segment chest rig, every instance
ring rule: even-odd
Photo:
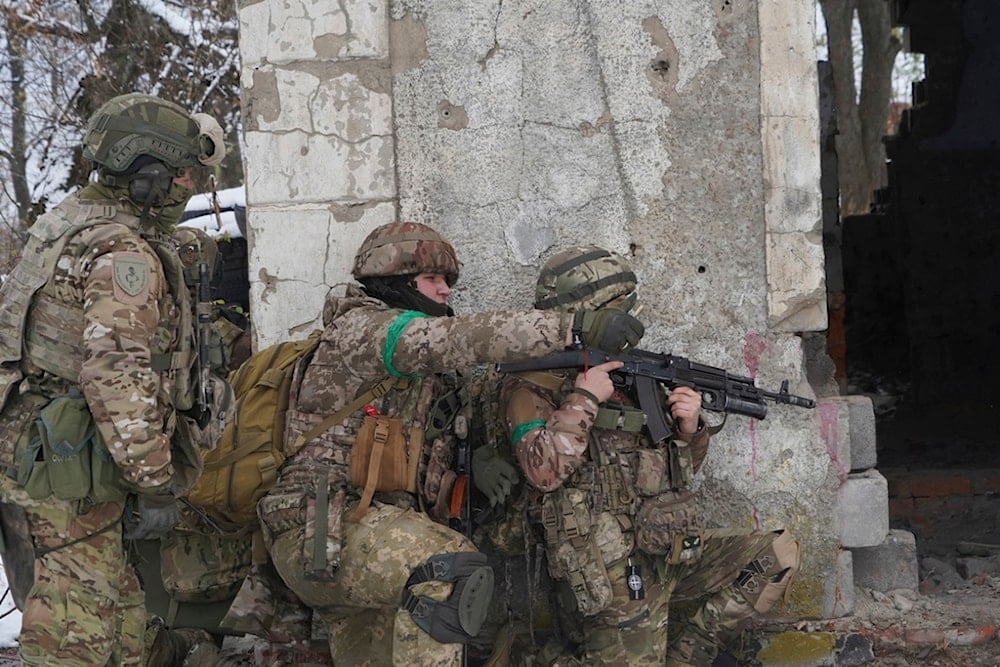
[[[700,523],[696,506],[687,489],[692,467],[689,449],[672,439],[661,443],[652,443],[645,431],[645,414],[627,398],[616,395],[600,406],[588,438],[587,458],[558,488],[544,495],[529,508],[529,519],[540,526],[546,550],[550,575],[557,580],[565,581],[573,592],[579,611],[585,615],[595,614],[609,605],[615,594],[606,566],[629,556],[636,547],[650,554],[666,556],[667,562],[679,562],[697,557],[694,547],[700,544]],[[523,379],[545,390],[555,407],[572,388],[572,377],[550,373],[521,373]]]
[[[76,383],[82,365],[84,316],[82,298],[57,298],[58,291],[50,295],[43,287],[52,279],[65,250],[80,231],[102,224],[117,224],[138,231],[139,219],[108,201],[82,202],[70,199],[42,217],[33,225],[21,259],[0,290],[0,302],[3,306],[0,318],[0,399],[5,399],[23,376],[20,366],[24,353],[35,366],[70,383]],[[161,262],[169,291],[176,307],[177,331],[166,333],[164,344],[171,344],[169,339],[176,338],[175,349],[152,350],[152,367],[156,372],[171,372],[174,406],[181,411],[193,406],[195,394],[191,368],[195,361],[191,298],[184,280],[183,269],[173,243],[167,238],[146,238]],[[30,315],[33,327],[26,327]]]

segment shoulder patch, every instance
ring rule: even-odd
[[[148,297],[150,286],[150,268],[146,256],[138,252],[120,252],[113,255],[112,266],[115,298],[120,301],[132,304],[145,302]]]

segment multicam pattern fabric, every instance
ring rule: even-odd
[[[544,266],[537,281],[534,307],[544,309],[557,308],[577,311],[601,308],[617,297],[635,292],[637,284],[636,276],[622,256],[597,246],[588,245],[569,248],[551,257]]]
[[[172,373],[152,370],[151,356],[170,353],[179,339],[177,302],[170,291],[157,254],[138,232],[139,220],[113,201],[83,201],[75,194],[37,221],[22,261],[13,275],[50,265],[44,259],[49,246],[64,235],[68,238],[42,287],[28,299],[4,290],[4,317],[25,322],[20,391],[38,400],[10,402],[5,409],[34,405],[76,389],[83,393],[95,423],[127,485],[138,492],[158,494],[168,488],[175,471],[171,459],[171,439],[175,425],[172,398]],[[5,497],[27,509],[29,528],[37,550],[35,580],[24,609],[20,642],[25,664],[141,664],[144,622],[143,597],[122,545],[122,502],[68,502],[50,498],[34,502],[6,475],[2,476]],[[129,276],[142,279],[130,284]]]
[[[490,362],[549,354],[564,347],[572,316],[554,313],[526,312],[414,318],[402,330],[389,363],[401,373],[415,377],[406,390],[391,390],[370,406],[382,414],[401,418],[405,437],[420,446],[421,458],[418,474],[418,498],[408,493],[380,494],[358,523],[345,520],[339,567],[327,581],[317,581],[306,574],[306,550],[305,512],[281,517],[292,522],[284,532],[266,530],[275,567],[296,595],[321,613],[327,624],[335,663],[383,665],[455,665],[461,652],[459,644],[440,644],[415,625],[408,612],[399,609],[401,594],[413,568],[437,553],[476,550],[465,537],[433,520],[446,523],[453,473],[455,434],[452,427],[425,441],[423,435],[435,400],[453,391],[460,380],[450,371]],[[388,374],[383,356],[390,327],[403,313],[365,295],[352,286],[345,297],[333,299],[324,310],[327,318],[321,342],[305,371],[293,409],[289,412],[287,440],[302,434],[323,415],[331,415]],[[279,481],[259,507],[305,507],[294,499],[318,497],[317,479],[347,484],[350,451],[363,418],[360,411],[305,445],[284,465]],[[431,580],[410,588],[411,592],[444,599],[453,585]],[[344,512],[350,512],[361,492],[357,487],[348,487],[350,500]],[[427,514],[414,510],[426,506]]]
[[[67,665],[80,667],[105,664],[142,665],[145,616],[142,591],[133,569],[126,561],[121,530],[122,502],[109,502],[93,506],[85,513],[78,513],[79,503],[48,499],[35,502],[4,476],[2,480],[6,497],[26,508],[29,529],[36,547],[35,576],[23,610],[21,631],[18,638],[21,659],[25,665]]]
[[[97,224],[81,231],[70,240],[57,263],[54,275],[34,297],[26,325],[24,371],[32,392],[52,398],[77,385],[86,398],[95,422],[115,461],[122,470],[127,483],[136,488],[153,490],[168,483],[174,472],[170,459],[170,438],[173,430],[172,375],[152,370],[150,360],[153,353],[168,353],[181,337],[176,324],[180,318],[177,303],[171,295],[156,252],[137,232],[138,220],[108,203],[115,216],[105,224]],[[147,286],[136,295],[122,295],[115,276],[116,260],[123,256],[144,262],[148,271]]]
[[[770,605],[757,605],[738,587],[739,575],[780,540],[790,541],[782,567],[773,566],[768,575],[772,603],[787,586],[798,564],[797,544],[783,532],[701,531],[697,508],[683,503],[673,523],[660,516],[641,527],[643,506],[675,507],[684,498],[690,476],[700,467],[708,448],[708,434],[703,427],[693,437],[677,438],[660,448],[652,447],[645,433],[594,427],[598,407],[591,397],[572,391],[574,372],[566,372],[560,389],[558,380],[541,383],[513,375],[504,380],[501,392],[509,435],[516,432],[515,455],[529,484],[540,493],[527,511],[537,527],[536,541],[544,541],[549,550],[556,544],[576,543],[582,555],[574,560],[563,553],[554,563],[550,554],[550,573],[568,591],[558,599],[592,601],[584,592],[594,589],[594,582],[580,581],[597,571],[589,557],[595,550],[602,555],[612,598],[600,608],[581,614],[578,601],[559,610],[583,630],[581,654],[575,657],[583,664],[632,665],[663,665],[668,658],[668,605],[675,600],[700,599],[675,637],[670,638],[669,664],[709,664],[717,653],[719,641],[736,635],[746,621]],[[588,526],[565,526],[565,513],[561,522],[546,518],[546,501],[569,491],[581,492],[590,502]],[[701,542],[690,559],[672,565],[669,545],[683,546],[670,531],[697,528]],[[643,580],[643,599],[630,597],[630,568],[638,568]],[[636,544],[636,527],[663,533]],[[618,405],[632,405],[628,397],[613,396]],[[642,544],[657,544],[656,554],[642,550]],[[560,538],[548,534],[569,530]],[[573,509],[576,518],[586,514]],[[614,548],[625,540],[625,549]]]
[[[458,279],[459,263],[452,245],[437,232],[423,224],[411,222],[399,222],[381,226],[368,235],[362,244],[356,256],[352,274],[357,279],[378,276],[391,276],[424,273],[441,273],[451,285]]]

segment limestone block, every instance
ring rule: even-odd
[[[350,143],[333,136],[316,135],[301,131],[276,134],[248,130],[245,134],[246,154],[256,156],[245,164],[248,205],[317,202],[336,200],[386,200],[395,195],[392,137],[377,136],[365,141]]]
[[[875,469],[863,472],[850,474],[839,489],[836,512],[842,546],[849,548],[871,547],[884,543],[889,531],[888,508],[888,481]]]
[[[350,0],[334,3],[318,3],[305,0],[288,0],[284,2],[241,3],[238,10],[241,54],[245,67],[264,62],[283,64],[305,60],[319,60],[343,58],[385,58],[388,53],[387,3]]]
[[[916,591],[919,583],[919,570],[915,538],[912,533],[902,530],[891,530],[883,543],[872,547],[852,549],[854,566],[854,583],[859,586],[882,592],[898,589],[905,589]]]
[[[773,331],[816,331],[827,328],[825,281],[823,266],[823,250],[818,237],[797,233],[768,233],[766,237],[767,251],[766,259],[768,290],[768,323]]]
[[[851,456],[850,461],[852,471],[861,471],[876,467],[877,463],[877,453],[876,446],[877,442],[875,418],[873,404],[870,397],[862,395],[850,395],[842,397],[849,410]]]

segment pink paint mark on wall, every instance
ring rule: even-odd
[[[837,403],[825,402],[819,402],[817,408],[820,418],[820,435],[839,478],[842,483],[847,479],[848,472],[839,458],[838,448],[839,442],[839,417],[840,407]]]
[[[742,342],[742,347],[745,363],[748,371],[749,377],[755,378],[758,370],[760,356],[766,351],[768,344],[765,338],[756,332],[750,331],[744,335]]]

